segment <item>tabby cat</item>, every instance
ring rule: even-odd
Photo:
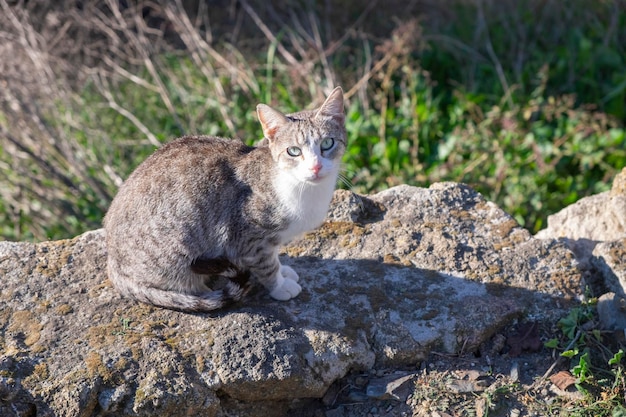
[[[264,104],[257,105],[257,113],[265,138],[255,147],[246,146],[241,141],[208,136],[186,136],[168,143],[140,164],[120,188],[104,219],[108,256],[108,276],[122,295],[156,306],[184,311],[211,311],[241,299],[246,291],[246,281],[249,276],[262,284],[275,300],[288,300],[299,295],[298,274],[289,266],[281,265],[278,257],[279,247],[297,236],[318,226],[325,218],[340,169],[340,162],[346,146],[346,138],[343,93],[337,86],[318,109],[286,115]],[[212,285],[216,280],[227,281],[220,289]]]

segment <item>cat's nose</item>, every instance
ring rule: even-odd
[[[319,163],[317,163],[311,167],[311,171],[317,176],[322,167],[322,164],[318,162]]]

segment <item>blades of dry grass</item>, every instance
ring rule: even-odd
[[[304,75],[306,74],[299,62],[280,42],[278,42],[276,37],[268,27],[262,20],[255,11],[246,0],[239,0],[242,6],[253,20],[256,25],[260,29],[270,42],[276,42],[278,51],[283,57],[289,65],[291,65]]]
[[[93,78],[97,89],[106,99],[108,106],[130,121],[144,134],[152,145],[156,147],[160,147],[161,143],[153,133],[130,111],[118,104],[113,95],[111,86],[107,79],[100,73]]]
[[[502,86],[505,96],[509,108],[513,108],[513,102],[511,96],[511,89],[505,75],[502,65],[495,52],[493,46],[489,32],[489,28],[486,21],[482,1],[478,1],[478,22],[477,27],[481,28],[485,35],[485,47],[489,57],[496,71],[499,80]]]

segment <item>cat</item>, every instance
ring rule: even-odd
[[[263,285],[275,300],[290,300],[301,292],[298,275],[291,267],[281,264],[278,257],[279,248],[295,237],[320,225],[326,216],[339,173],[341,160],[346,148],[346,136],[343,91],[337,86],[318,109],[285,114],[265,104],[259,104],[256,110],[264,136],[256,147],[247,146],[239,140],[207,136],[184,136],[165,145],[141,163],[122,185],[112,202],[103,222],[106,234],[108,278],[123,296],[160,307],[187,312],[211,311],[241,300],[247,291],[250,277]],[[221,288],[209,287],[217,278],[227,281]]]

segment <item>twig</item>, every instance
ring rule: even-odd
[[[541,383],[545,381],[552,372],[557,365],[559,364],[563,357],[559,356],[548,370],[544,374],[543,376],[538,379],[531,385],[530,389],[534,389]],[[581,336],[582,332],[581,330],[578,330],[574,337],[565,349],[564,351],[567,351],[571,349]]]
[[[128,119],[130,121],[147,137],[151,144],[157,147],[161,147],[161,144],[154,134],[132,113],[118,104],[113,96],[107,83],[104,78],[98,74],[95,78],[96,85],[100,91],[107,100],[109,107]]]
[[[504,90],[505,95],[509,108],[513,108],[513,104],[510,93],[511,89],[506,79],[503,68],[497,56],[494,51],[485,17],[481,1],[479,1],[478,6],[480,25],[484,27],[484,29],[486,36],[486,49],[489,56],[492,61],[493,65],[495,66],[496,72]]]
[[[287,51],[281,43],[279,43],[277,39],[271,31],[265,24],[262,20],[246,0],[240,0],[241,5],[259,28],[270,41],[277,44],[277,49],[280,54],[285,58],[288,63],[299,70],[304,76],[305,72],[300,63],[292,54]]]

